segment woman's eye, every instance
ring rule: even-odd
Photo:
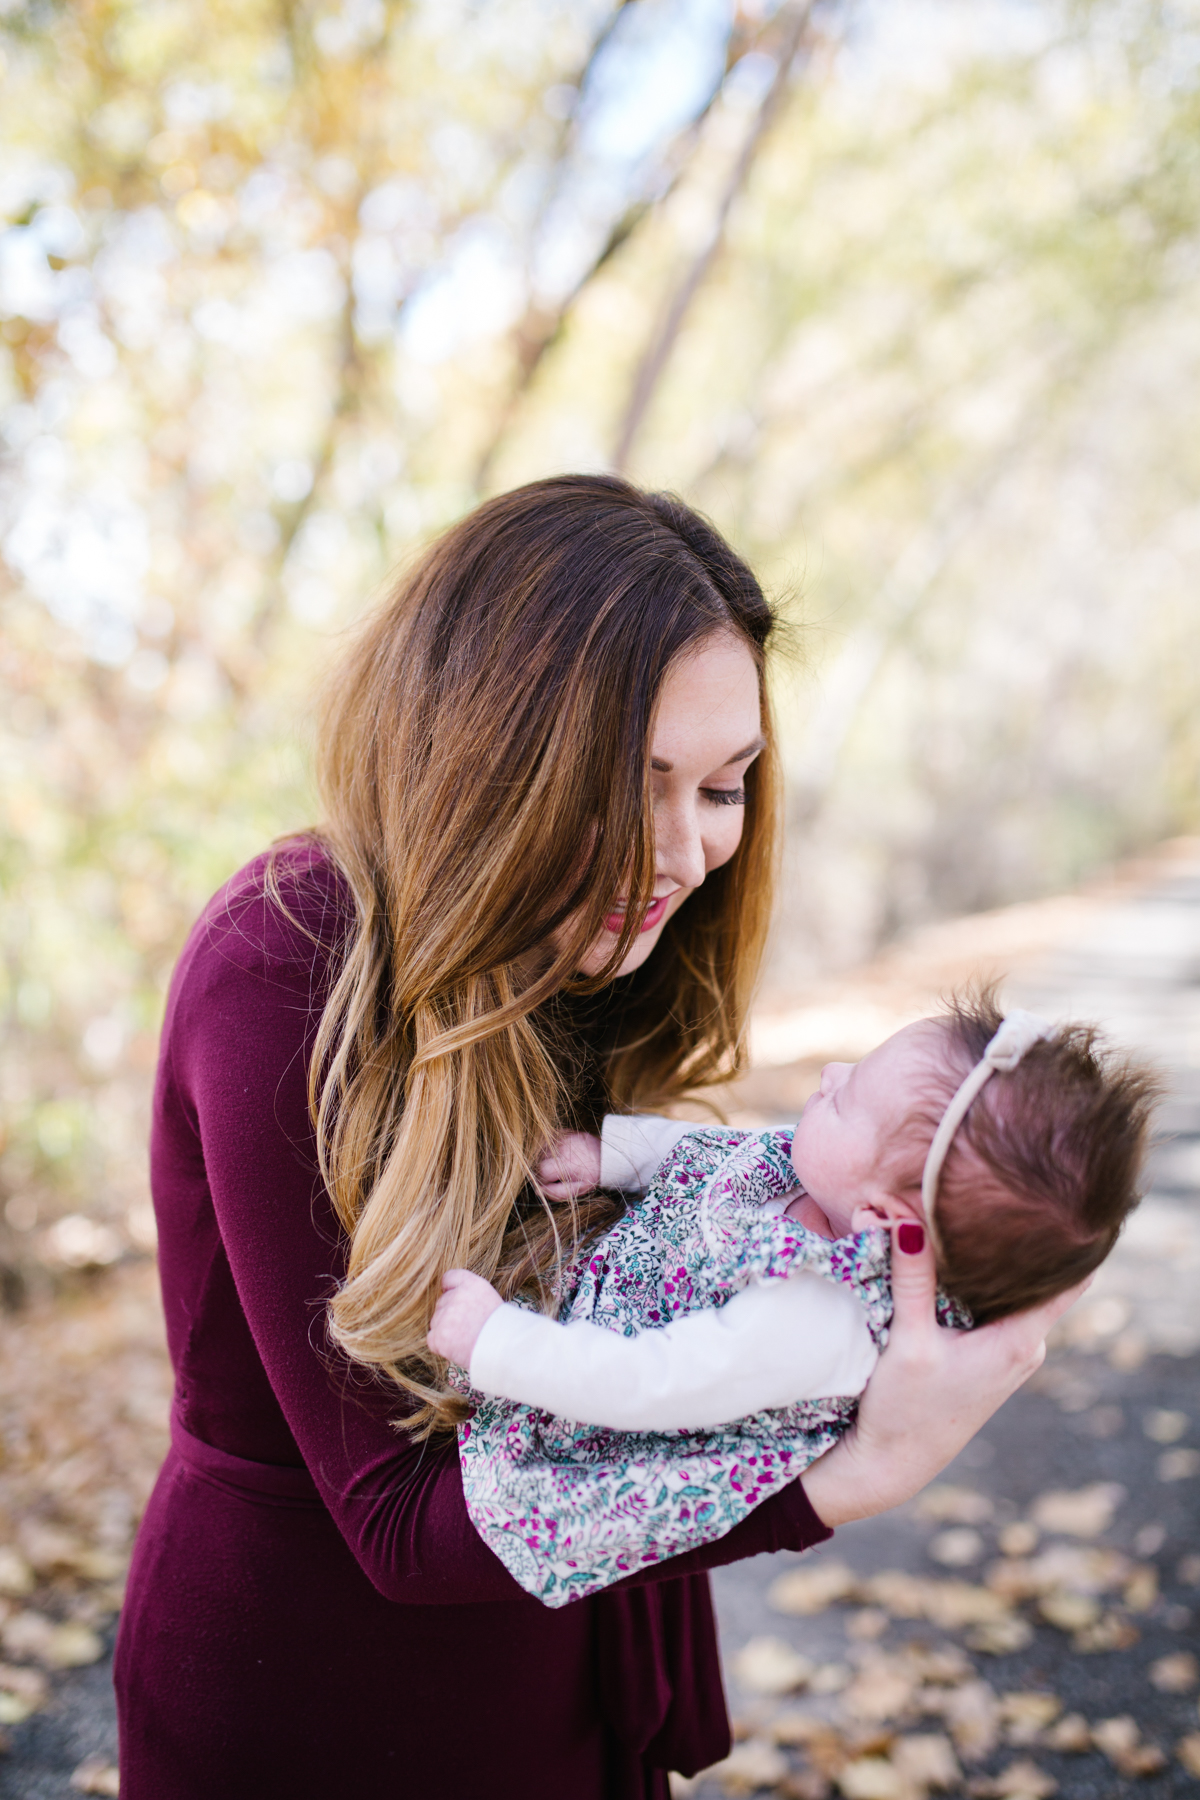
[[[739,806],[745,804],[745,791],[744,786],[740,786],[735,789],[723,790],[725,789],[706,788],[701,790],[712,804],[720,806]]]

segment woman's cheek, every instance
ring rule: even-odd
[[[720,810],[729,816],[717,819],[705,834],[704,841],[706,869],[710,872],[726,863],[736,852],[742,835],[744,819],[744,808],[740,806],[729,806]]]

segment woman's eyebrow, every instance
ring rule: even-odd
[[[760,735],[747,746],[731,755],[721,767],[730,767],[756,755],[766,746],[766,738]],[[674,764],[664,759],[651,758],[651,767],[653,771],[668,773],[673,771]]]

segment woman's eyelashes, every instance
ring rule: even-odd
[[[743,785],[734,789],[702,788],[701,791],[712,804],[720,806],[739,806],[745,804],[745,789]]]

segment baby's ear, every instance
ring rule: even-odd
[[[889,1214],[885,1208],[879,1205],[867,1203],[861,1203],[854,1208],[851,1217],[851,1232],[856,1235],[864,1230],[877,1229],[882,1226],[887,1226],[890,1221]]]
[[[908,1220],[920,1221],[921,1216],[917,1208],[898,1196],[880,1196],[877,1201],[860,1203],[855,1208],[851,1216],[851,1231],[855,1234],[864,1230],[886,1227]]]

